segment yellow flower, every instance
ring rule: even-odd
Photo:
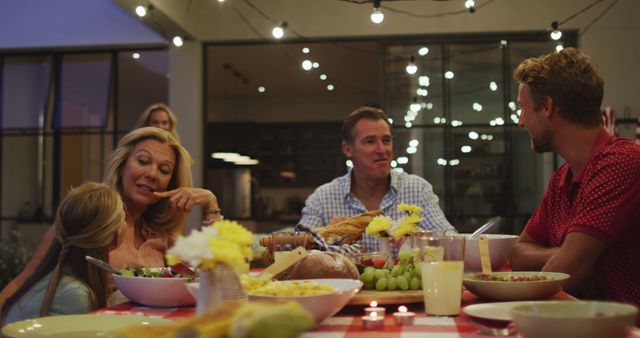
[[[199,230],[193,230],[189,236],[178,236],[173,247],[167,251],[166,258],[168,263],[173,264],[183,261],[188,263],[192,266],[202,269],[212,269],[218,264],[226,264],[233,268],[239,273],[247,272],[249,267],[248,263],[253,257],[251,246],[253,239],[253,234],[234,221],[219,221],[208,227],[204,227]]]
[[[383,237],[383,231],[386,235],[386,231],[390,228],[392,224],[392,220],[388,217],[384,216],[375,216],[369,223],[366,228],[366,235],[374,235],[378,237]]]
[[[213,223],[213,226],[217,229],[219,234],[218,236],[221,240],[230,241],[237,243],[241,245],[251,245],[253,240],[252,233],[247,230],[235,221],[224,220]]]
[[[392,234],[394,238],[396,238],[397,239],[407,235],[413,231],[414,231],[418,229],[417,223],[411,221],[414,219],[410,219],[408,218],[413,216],[408,216],[402,219],[401,219],[399,223],[395,228]]]
[[[423,221],[423,218],[418,215],[415,214],[411,214],[405,217],[406,222],[414,224],[416,224],[416,225],[422,221]]]
[[[167,253],[166,256],[167,264],[170,266],[181,262],[181,260],[177,257],[176,256],[169,253]]]
[[[221,239],[215,238],[208,242],[214,254],[214,258],[212,262],[208,261],[203,262],[206,268],[213,268],[216,263],[221,263],[226,264],[234,268],[236,271],[241,272],[248,270],[248,264],[245,253],[242,246],[240,246],[236,243]]]
[[[422,208],[416,205],[408,204],[404,203],[400,203],[398,206],[398,211],[402,211],[406,212],[411,215],[418,215],[423,211]]]

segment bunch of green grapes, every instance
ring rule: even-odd
[[[412,258],[410,253],[406,251],[401,251],[398,256],[398,263],[392,267],[377,268],[370,266],[365,268],[359,279],[364,283],[364,289],[368,290],[387,291],[395,291],[418,290],[422,287],[420,266],[412,264]]]

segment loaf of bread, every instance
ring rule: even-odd
[[[310,279],[329,278],[352,279],[359,279],[359,273],[354,263],[347,257],[339,253],[331,252],[326,252],[315,250],[311,250],[308,255],[289,270],[284,278],[289,280],[296,279]]]
[[[337,240],[339,245],[352,244],[360,240],[370,221],[375,217],[384,214],[382,210],[373,210],[349,218],[343,221],[323,227],[319,227],[315,229],[317,233],[325,239],[330,244],[334,244]]]

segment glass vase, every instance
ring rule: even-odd
[[[230,301],[234,301],[247,298],[246,294],[243,289],[239,278],[234,269],[225,264],[216,264],[214,269],[207,269],[200,271],[199,280],[199,286],[197,294],[196,314],[201,314],[224,304]]]

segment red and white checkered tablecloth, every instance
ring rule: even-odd
[[[481,334],[471,323],[471,318],[463,312],[457,317],[428,317],[424,313],[422,304],[406,304],[410,311],[416,312],[415,325],[407,326],[399,326],[395,325],[392,313],[396,311],[396,305],[386,307],[385,326],[380,330],[365,330],[362,326],[362,317],[364,313],[364,306],[347,306],[336,315],[326,320],[319,326],[301,336],[303,338],[368,338],[372,337],[389,338],[427,338],[431,337],[446,338],[477,338],[488,337]],[[192,317],[195,313],[195,307],[163,308],[157,308],[141,306],[135,303],[130,302],[101,309],[95,313],[106,314],[131,314],[165,318],[175,320]],[[463,307],[472,304],[487,302],[477,298],[466,290],[463,295]],[[576,300],[562,291],[552,298],[559,300]],[[635,328],[629,337],[640,338],[640,329]]]

